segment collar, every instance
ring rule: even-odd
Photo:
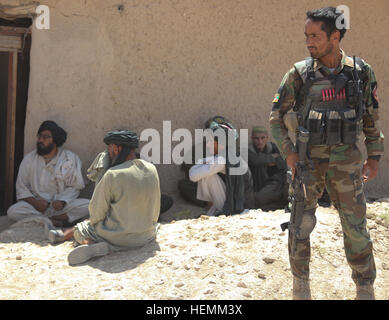
[[[354,68],[354,63],[352,58],[346,55],[344,51],[341,49],[340,48],[341,57],[342,55],[340,63],[335,69],[335,72],[336,74],[340,72],[344,67],[344,66],[348,66],[349,67]],[[314,59],[314,65],[313,63],[314,72],[315,72],[322,68],[325,68],[325,70],[328,70],[328,67],[324,66],[318,59]]]

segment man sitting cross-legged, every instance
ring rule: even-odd
[[[281,209],[285,208],[288,202],[288,187],[286,175],[287,168],[286,163],[275,144],[269,141],[269,136],[265,127],[261,126],[255,126],[252,130],[252,144],[249,145],[248,152],[248,164],[253,175],[253,179],[255,203],[255,207],[267,211]]]
[[[223,214],[229,215],[242,213],[247,209],[251,209],[254,205],[253,184],[250,170],[247,164],[237,151],[238,149],[238,134],[236,129],[228,122],[222,123],[218,123],[214,121],[210,125],[208,133],[209,135],[207,147],[214,155],[199,160],[197,164],[191,167],[189,171],[189,176],[192,182],[197,182],[197,199],[208,202],[211,206],[206,215],[213,216]],[[225,139],[221,139],[223,135]]]
[[[49,218],[54,226],[61,227],[74,225],[76,222],[87,218],[89,214],[88,209],[89,200],[77,198],[80,192],[85,186],[81,171],[82,164],[78,156],[73,152],[62,147],[66,140],[67,134],[65,130],[57,125],[54,121],[47,120],[43,122],[39,128],[37,138],[37,148],[25,156],[20,165],[16,185],[16,194],[18,202],[11,206],[7,212],[8,217],[13,220],[19,220],[30,217],[42,216]]]
[[[50,237],[52,242],[59,242],[74,239],[79,245],[68,255],[68,260],[71,265],[82,263],[96,256],[106,255],[110,252],[143,245],[156,238],[160,205],[160,186],[158,174],[155,166],[149,162],[136,158],[136,151],[139,141],[135,133],[127,130],[108,132],[104,138],[111,161],[111,167],[105,173],[95,188],[89,205],[90,219],[78,224],[73,228],[64,231],[50,230]]]

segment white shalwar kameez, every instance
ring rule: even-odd
[[[219,172],[225,175],[225,164],[226,162],[224,158],[216,155],[217,156],[204,158],[199,160],[196,165],[192,166],[189,171],[189,177],[191,181],[198,182],[197,189],[197,199],[209,202],[212,202],[213,206],[208,210],[207,215],[214,215],[217,211],[221,212],[223,208],[226,198],[226,187],[224,182],[218,174]]]
[[[9,208],[7,213],[9,217],[14,220],[18,220],[37,215],[51,217],[58,215],[67,214],[69,223],[85,217],[89,215],[88,209],[89,199],[77,199],[80,192],[85,186],[81,171],[82,162],[75,153],[62,148],[58,148],[57,155],[47,163],[43,157],[37,154],[35,150],[26,155],[22,161],[20,166],[16,183],[16,195],[18,202],[13,205]],[[22,200],[29,197],[33,197],[37,199],[43,199],[51,203],[56,200],[65,201],[66,203],[65,207],[59,211],[55,210],[50,204],[48,208],[43,214],[37,210],[27,202]]]

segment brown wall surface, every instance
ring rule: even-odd
[[[97,153],[105,147],[101,139],[105,132],[114,128],[127,127],[139,133],[146,128],[162,129],[162,120],[172,120],[172,130],[180,128],[200,128],[209,117],[218,114],[224,115],[239,128],[249,128],[260,123],[267,127],[273,97],[284,75],[294,63],[309,56],[305,46],[304,27],[306,11],[326,6],[348,5],[351,12],[351,26],[342,42],[342,47],[347,54],[361,56],[374,68],[378,81],[381,112],[381,127],[384,133],[389,121],[389,112],[385,102],[389,100],[389,42],[386,37],[389,27],[389,0],[344,0],[340,3],[333,1],[304,0],[75,0],[38,1],[50,7],[50,30],[33,29],[32,40],[30,85],[25,132],[25,154],[34,148],[37,130],[42,120],[54,119],[69,132],[65,146],[79,154],[85,171]],[[183,175],[177,165],[158,165],[163,192],[175,192],[178,179]],[[367,186],[367,190],[384,196],[389,193],[389,156],[382,159],[379,177]],[[20,1],[0,0],[0,4],[15,3],[30,3],[33,1]],[[119,4],[123,5],[122,10],[117,9]],[[388,151],[388,138],[385,144]]]

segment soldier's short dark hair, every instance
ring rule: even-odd
[[[323,22],[322,26],[322,30],[326,32],[327,34],[328,39],[330,38],[331,34],[337,30],[340,32],[340,39],[338,40],[341,40],[346,32],[346,28],[339,29],[336,27],[336,23],[337,19],[343,14],[341,12],[337,12],[337,9],[334,7],[329,7],[325,8],[322,8],[317,10],[309,11],[305,14],[307,14],[307,18],[312,20],[313,21],[321,21]],[[343,19],[345,19],[345,16],[343,16]]]

